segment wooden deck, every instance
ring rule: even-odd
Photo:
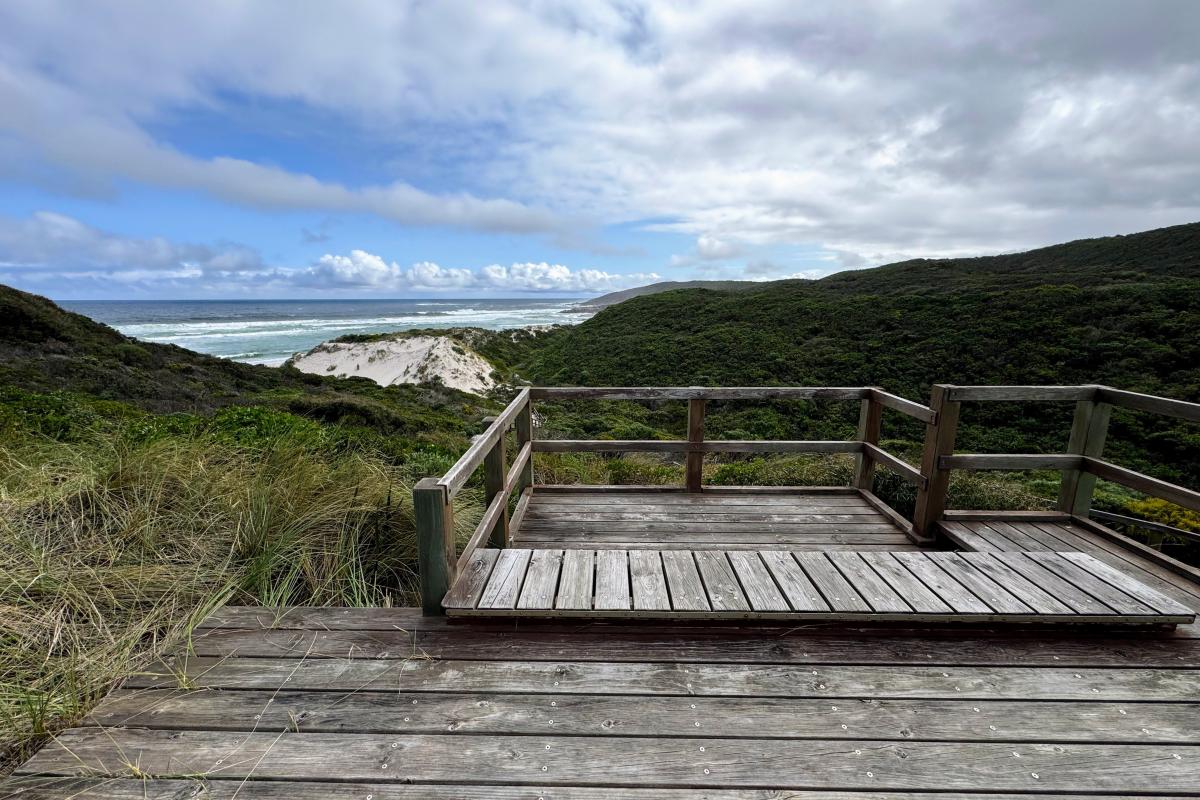
[[[219,608],[186,649],[131,676],[79,726],[62,733],[0,785],[0,798],[299,800],[998,800],[1200,796],[1200,573],[1085,519],[1097,477],[1200,511],[1200,494],[1101,460],[1110,406],[1200,421],[1200,405],[1100,387],[965,387],[938,384],[927,407],[871,387],[524,388],[445,475],[414,487],[422,609]],[[704,441],[704,402],[773,398],[861,402],[859,431],[854,441]],[[538,439],[531,401],[573,398],[688,402],[687,440],[600,442]],[[1067,454],[961,454],[953,449],[960,403],[1016,400],[1077,403]],[[852,487],[820,490],[721,489],[702,485],[705,453],[843,452],[857,459]],[[535,452],[640,451],[681,454],[687,467],[681,488],[533,487]],[[1063,472],[1058,513],[945,511],[952,469],[1050,469]],[[885,408],[924,422],[927,436],[919,470],[880,448],[880,418]],[[487,508],[460,551],[452,500],[482,467]],[[917,487],[913,521],[903,519],[870,492],[875,468],[887,469]],[[1110,622],[1108,626],[1011,624],[1042,620]],[[518,449],[510,464],[504,447],[511,426]],[[932,625],[948,608],[960,626]],[[444,613],[505,612],[457,620]],[[539,618],[550,611],[582,614],[584,618]],[[1111,622],[1180,621],[1111,628]]]
[[[294,798],[610,800],[767,800],[919,800],[1200,795],[1200,625],[1182,625],[1173,631],[966,627],[957,629],[837,624],[725,626],[643,622],[477,620],[467,624],[406,609],[262,609],[229,607],[212,614],[187,653],[132,676],[80,727],[63,733],[0,786],[0,796],[27,798]],[[1200,585],[1179,573],[1189,569],[1099,535],[1082,526],[1008,517],[943,523],[965,544],[980,551],[1083,552],[1193,611],[1200,607]]]
[[[720,490],[697,493],[617,487],[536,487],[510,524],[510,548],[477,548],[469,554],[441,606],[453,616],[600,617],[663,619],[739,619],[848,622],[1174,624],[1194,621],[1192,610],[1061,541],[1062,556],[1043,552],[1048,546],[1014,536],[1006,554],[926,552],[915,546],[898,521],[873,495],[853,488]],[[1016,543],[1030,541],[1029,553]]]
[[[615,487],[538,487],[531,495],[525,513],[511,531],[513,547],[537,549],[695,549],[740,550],[786,549],[796,551],[914,551],[919,550],[896,521],[871,503],[856,489],[841,487],[773,492],[764,487],[755,492],[725,490],[711,487],[700,493]]]
[[[865,622],[1174,624],[1194,622],[1192,610],[1083,552],[905,553],[837,551],[829,553],[788,551],[519,549],[479,549],[443,603],[448,614],[461,616],[632,617],[659,619],[737,619]]]

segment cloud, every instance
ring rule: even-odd
[[[219,296],[231,294],[263,293],[343,296],[371,292],[436,294],[509,292],[524,293],[593,293],[631,287],[660,280],[656,273],[614,273],[590,268],[576,269],[560,264],[525,262],[476,268],[444,267],[432,261],[421,261],[405,266],[359,248],[345,254],[325,254],[306,267],[268,264],[256,249],[232,242],[213,245],[174,242],[162,237],[129,237],[98,229],[66,215],[41,211],[24,219],[0,216],[0,282],[60,296],[96,296],[170,292],[169,296]]]
[[[738,254],[741,250],[732,244],[710,235],[705,234],[697,238],[696,255],[703,260],[722,260],[730,258]]]
[[[581,219],[697,236],[696,248],[679,262],[699,268],[729,244],[823,246],[848,264],[875,263],[878,257],[946,256],[1019,249],[1078,237],[1150,228],[1200,217],[1200,2],[1161,0],[1149,14],[1140,4],[1098,0],[1087,5],[1033,1],[800,3],[764,0],[749,7],[721,2],[544,4],[449,2],[312,5],[282,13],[269,4],[62,4],[16,0],[0,5],[0,28],[8,32],[0,66],[0,178],[50,181],[83,192],[114,192],[126,182],[194,191],[246,206],[367,214],[405,224],[541,234],[579,243]],[[230,96],[295,106],[329,127],[322,134],[353,147],[399,143],[401,171],[360,185],[253,160],[244,153],[190,154],[156,134],[180,109],[237,110]],[[360,164],[360,174],[374,174],[382,164]]]
[[[8,271],[58,273],[69,270],[108,273],[114,277],[140,279],[158,273],[176,275],[216,275],[259,273],[267,268],[258,252],[243,245],[229,243],[217,246],[194,244],[177,244],[160,237],[144,238],[124,237],[97,229],[68,216],[50,212],[38,212],[26,219],[0,217],[0,264]]]
[[[686,267],[695,265],[703,262],[724,261],[737,256],[743,252],[742,247],[707,233],[701,235],[697,238],[695,247],[687,253],[673,255],[669,261],[669,265],[673,267]]]
[[[94,98],[82,98],[76,89],[64,86],[38,74],[0,64],[0,105],[10,111],[0,117],[0,134],[6,133],[15,142],[0,173],[24,170],[23,161],[33,158],[70,174],[76,191],[91,194],[113,194],[119,181],[134,181],[159,188],[201,191],[221,200],[250,207],[280,210],[310,210],[368,214],[406,225],[441,225],[511,233],[545,233],[565,231],[565,223],[553,213],[504,198],[481,199],[467,192],[432,194],[400,180],[352,187],[306,174],[230,156],[194,157],[152,138],[117,106],[110,108],[98,107]]]
[[[386,261],[379,256],[362,250],[352,250],[349,255],[325,254],[310,268],[298,272],[293,279],[298,285],[337,288],[375,289],[395,291],[499,290],[525,292],[599,292],[640,285],[658,280],[659,275],[652,273],[618,274],[592,269],[573,270],[561,264],[535,263],[514,263],[508,266],[493,264],[474,270],[462,268],[448,268],[429,261],[415,263],[408,267]]]

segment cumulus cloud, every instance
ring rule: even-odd
[[[701,235],[697,238],[695,247],[687,253],[673,255],[669,261],[669,265],[673,267],[687,267],[699,264],[703,262],[724,261],[740,255],[743,251],[741,246],[707,233]]]
[[[827,3],[621,2],[560,5],[468,2],[313,5],[280,14],[276,6],[252,4],[64,4],[16,0],[0,5],[0,28],[8,33],[0,67],[0,170],[29,179],[31,159],[80,191],[109,192],[125,181],[189,190],[256,207],[361,213],[401,222],[568,236],[562,220],[594,219],[698,236],[695,251],[679,258],[699,268],[725,244],[825,246],[847,265],[888,257],[974,254],[1196,220],[1200,211],[1200,2],[1163,0],[1152,6],[1107,0],[1080,5],[1036,0]],[[333,121],[337,136],[360,142],[399,141],[430,165],[448,165],[462,191],[436,192],[426,182],[396,178],[357,187],[231,154],[205,158],[183,152],[150,133],[176,109],[221,107],[229,94],[301,106]]]
[[[492,290],[526,292],[599,292],[639,285],[657,280],[659,276],[653,273],[617,274],[594,269],[573,270],[561,264],[535,263],[514,263],[508,266],[493,264],[475,270],[443,267],[436,263],[427,261],[415,263],[407,267],[362,250],[352,250],[349,255],[325,254],[310,268],[297,272],[294,279],[298,285],[341,288],[378,289],[396,291]]]

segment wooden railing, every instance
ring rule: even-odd
[[[531,389],[531,399],[552,400],[580,399],[661,401],[684,400],[688,402],[687,438],[680,440],[534,440],[534,452],[670,452],[686,454],[684,489],[689,492],[701,492],[703,456],[707,453],[846,453],[858,456],[854,485],[869,491],[875,465],[887,467],[914,484],[921,484],[920,471],[879,447],[880,424],[884,407],[897,410],[930,425],[936,417],[929,408],[873,387],[674,387],[670,388],[632,387],[543,387]],[[704,440],[704,422],[707,402],[738,400],[759,401],[767,399],[860,401],[861,407],[857,440],[818,441],[814,440]]]
[[[937,524],[945,516],[950,475],[953,470],[1010,470],[1053,469],[1062,471],[1059,512],[1080,516],[1088,515],[1096,478],[1109,480],[1194,510],[1200,510],[1200,493],[1101,460],[1111,409],[1117,407],[1200,421],[1200,405],[1100,386],[955,386],[933,385],[929,407],[873,387],[539,387],[523,389],[443,477],[423,479],[413,488],[423,603],[426,613],[441,613],[441,600],[476,548],[485,543],[504,548],[523,515],[533,488],[533,454],[563,452],[655,452],[685,455],[684,492],[702,492],[702,465],[706,453],[843,453],[857,456],[851,485],[918,543],[933,543]],[[704,424],[707,401],[819,400],[861,402],[856,439],[831,441],[777,441],[705,440]],[[678,440],[536,440],[532,423],[533,400],[578,400],[687,401],[687,436]],[[1075,415],[1066,454],[955,454],[954,449],[961,403],[988,401],[1076,402]],[[878,446],[884,409],[896,410],[927,425],[920,469],[911,465]],[[456,551],[452,499],[482,464],[484,473],[486,511],[461,552]],[[887,468],[918,488],[911,524],[872,493],[873,476],[877,467]],[[505,434],[515,426],[518,451],[511,463],[507,460]],[[520,495],[511,520],[507,509],[513,491]]]
[[[1076,386],[968,386],[934,385],[931,406],[937,413],[937,421],[927,436],[922,466],[926,484],[919,494],[913,523],[916,534],[928,537],[945,513],[949,476],[953,469],[980,470],[1023,470],[1054,469],[1063,472],[1057,509],[1065,514],[1088,517],[1096,480],[1104,479],[1200,512],[1200,492],[1166,482],[1101,459],[1113,407],[1159,414],[1200,423],[1200,404],[1092,385]],[[1075,402],[1075,412],[1066,454],[957,454],[953,452],[960,406],[964,402]]]
[[[528,500],[527,492],[533,481],[532,446],[533,431],[529,389],[523,389],[441,478],[424,478],[414,486],[414,513],[417,533],[422,606],[426,614],[440,614],[444,595],[475,549],[486,540],[499,548],[508,545],[510,525],[508,502],[512,492],[516,491],[523,496],[514,513],[515,518],[521,515]],[[485,471],[485,512],[460,555],[457,551],[452,500],[482,463]],[[507,462],[505,434],[512,427],[516,428],[518,452],[511,465]]]
[[[703,458],[706,453],[844,453],[857,455],[854,484],[877,509],[911,532],[909,523],[869,491],[875,466],[887,468],[919,487],[924,481],[919,470],[879,447],[880,422],[884,408],[895,410],[931,425],[935,416],[929,408],[874,387],[599,387],[524,388],[442,477],[421,479],[414,489],[414,508],[418,538],[422,604],[427,613],[439,613],[443,596],[477,547],[486,542],[498,548],[508,545],[510,527],[516,528],[527,504],[532,483],[532,454],[540,452],[657,452],[685,454],[685,491],[700,492]],[[704,439],[704,417],[707,400],[769,400],[773,399],[859,401],[861,405],[858,439],[849,441],[716,441]],[[569,399],[667,401],[688,401],[687,439],[677,440],[545,440],[533,438],[531,400],[565,400]],[[486,511],[460,554],[456,547],[452,500],[480,465],[484,467]],[[515,425],[519,451],[510,466],[505,454],[505,433]],[[509,521],[508,501],[513,491],[522,495]]]

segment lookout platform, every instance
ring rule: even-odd
[[[917,469],[919,500],[913,521],[897,515],[865,487],[717,489],[518,486],[537,443],[525,439],[512,466],[501,470],[492,433],[478,439],[472,450],[489,461],[495,495],[461,555],[446,548],[447,510],[459,473],[417,488],[424,552],[425,583],[425,608],[219,608],[202,623],[187,648],[132,675],[76,727],[61,733],[0,786],[0,797],[171,800],[183,798],[338,800],[685,800],[998,800],[1020,798],[1197,797],[1200,780],[1200,572],[1098,524],[1077,500],[1091,491],[1086,475],[1102,473],[1196,506],[1200,496],[1100,461],[1094,438],[1072,436],[1067,455],[955,455],[942,429]],[[948,510],[935,497],[947,471],[958,468],[1026,468],[1051,463],[1064,471],[1063,499],[1055,512]],[[501,562],[513,564],[502,615],[479,614],[481,600],[457,606],[454,597],[468,584],[486,592]],[[1106,397],[1094,387],[1049,387],[1083,405]],[[637,607],[665,587],[668,610]],[[676,598],[703,596],[707,609],[676,608]],[[880,465],[867,430],[856,451]],[[626,607],[605,609],[606,600],[624,586]],[[513,515],[497,498],[506,489],[519,496]],[[944,404],[928,422],[934,428],[957,410]],[[528,590],[545,608],[519,608]],[[558,609],[565,590],[581,607]],[[825,604],[806,618],[796,604]],[[1184,404],[1168,406],[1180,416],[1200,411]]]
[[[1059,536],[1037,529],[1041,536],[1016,530],[1015,525],[1034,526],[1028,519],[991,520],[1008,538],[981,521],[946,523],[968,553],[924,550],[912,543],[902,528],[855,489],[714,492],[701,495],[618,487],[537,487],[507,548],[476,548],[442,603],[449,616],[494,616],[724,620],[736,619],[863,622],[1175,624],[1193,622],[1193,610],[1075,548],[1085,545],[1065,516],[1046,514],[1039,519]]]

